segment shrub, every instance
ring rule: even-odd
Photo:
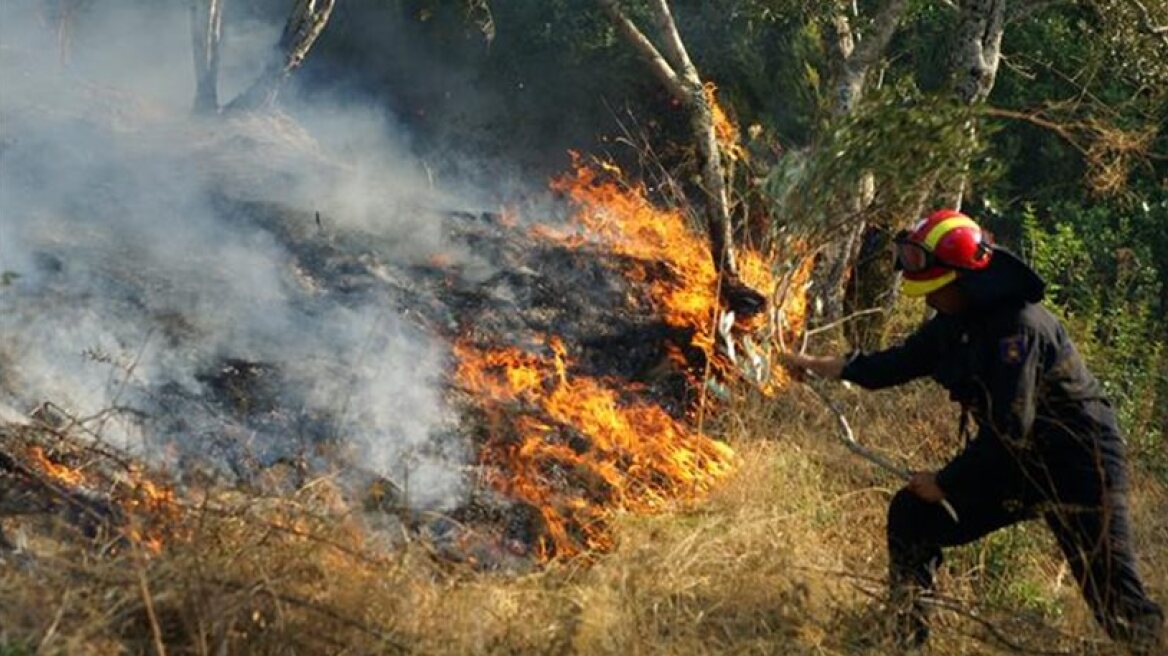
[[[1114,403],[1135,460],[1168,479],[1168,456],[1165,452],[1164,431],[1168,393],[1168,353],[1164,347],[1163,302],[1163,264],[1156,260],[1155,242],[1142,233],[1145,226],[1156,224],[1155,217],[1146,216],[1137,221],[1106,205],[1084,207],[1067,203],[1038,210],[1030,206],[1024,213],[1022,225],[1024,251],[1032,266],[1048,283],[1048,306],[1062,318],[1090,367],[1099,378],[1109,399]]]

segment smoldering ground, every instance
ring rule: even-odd
[[[337,102],[295,108],[296,120],[283,113],[191,118],[193,86],[187,7],[141,3],[97,3],[70,19],[67,56],[60,24],[41,2],[6,2],[0,27],[0,375],[0,406],[8,416],[22,415],[47,400],[103,438],[169,463],[194,457],[240,472],[240,462],[322,458],[319,445],[393,481],[408,480],[412,505],[450,508],[463,493],[467,447],[456,436],[439,380],[448,366],[448,347],[424,326],[403,315],[391,291],[374,279],[378,263],[415,264],[436,254],[463,259],[465,272],[481,265],[446,242],[424,208],[459,205],[433,186],[424,169],[410,156],[392,122],[376,110]],[[224,98],[255,74],[281,26],[248,24],[231,32],[225,44]]]

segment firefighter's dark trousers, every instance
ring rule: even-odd
[[[984,472],[986,495],[968,499],[949,498],[960,518],[956,523],[940,505],[927,502],[905,489],[897,493],[890,504],[887,527],[893,600],[914,605],[902,619],[902,640],[917,644],[927,638],[926,607],[921,598],[932,590],[934,569],[941,563],[942,547],[966,544],[1005,526],[1041,515],[1053,532],[1094,615],[1113,639],[1135,645],[1154,645],[1163,626],[1163,612],[1144,592],[1131,547],[1128,512],[1122,491],[1104,491],[1101,502],[1085,506],[1061,507],[1037,498],[1011,499],[994,490],[1005,472]]]

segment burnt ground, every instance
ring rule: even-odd
[[[549,356],[542,336],[558,335],[574,365],[569,373],[640,383],[623,393],[651,399],[679,418],[691,402],[691,377],[669,362],[668,349],[685,354],[695,372],[702,368],[704,353],[690,345],[691,331],[661,323],[643,291],[621,274],[634,263],[595,246],[570,247],[543,239],[495,213],[416,209],[430,220],[441,224],[452,254],[437,253],[425,258],[402,258],[390,240],[356,232],[333,230],[329,216],[271,204],[218,198],[215,208],[227,221],[276,243],[287,255],[285,285],[295,303],[303,304],[309,317],[315,307],[379,307],[428,334],[485,348],[513,347]],[[468,487],[461,503],[443,513],[420,512],[409,502],[408,481],[366,468],[346,442],[343,411],[308,410],[280,363],[254,360],[234,353],[203,353],[193,384],[157,380],[123,405],[109,410],[141,428],[145,446],[132,456],[163,465],[178,487],[205,484],[236,486],[277,495],[327,472],[338,476],[354,508],[393,517],[432,540],[441,554],[490,566],[524,566],[542,529],[538,511],[476,484],[475,451],[498,425],[488,425],[475,401],[451,383],[446,397],[458,416],[425,446],[429,458],[462,460]],[[96,535],[97,524],[121,521],[111,503],[99,493],[64,490],[37,501],[43,482],[29,484],[28,431],[12,426],[1,444],[0,513],[10,516],[89,509],[80,523],[87,535]],[[168,348],[182,350],[197,331],[181,312],[157,312],[154,327]],[[62,416],[45,425],[57,438],[92,442],[94,419]],[[128,306],[144,306],[145,284],[137,279],[116,280]],[[566,427],[557,433],[575,450],[587,450],[586,440]],[[670,275],[664,266],[638,262],[658,276]],[[468,527],[483,527],[481,537],[468,536]],[[132,457],[121,451],[106,466]],[[67,266],[47,255],[46,263]]]

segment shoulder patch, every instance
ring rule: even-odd
[[[999,353],[1001,361],[1008,364],[1019,364],[1025,359],[1026,353],[1026,343],[1023,335],[1018,334],[1006,337],[1000,340],[999,345]]]

